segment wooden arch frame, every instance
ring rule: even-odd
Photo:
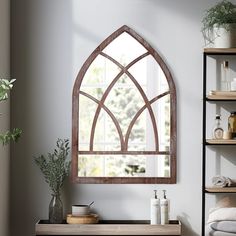
[[[73,90],[72,107],[72,181],[79,183],[146,183],[144,184],[154,183],[169,184],[176,183],[176,91],[174,81],[168,68],[158,53],[140,36],[133,30],[127,26],[124,25],[112,34],[99,45],[87,59],[80,70],[75,81]],[[133,154],[137,155],[144,154],[148,155],[159,154],[163,155],[167,154],[170,155],[170,177],[78,177],[78,154],[125,154]],[[145,103],[145,104],[137,113],[129,125],[128,130],[125,136],[125,139],[123,139],[121,130],[115,118],[108,108],[104,105],[105,99],[116,82],[125,72],[136,86],[141,94]],[[151,55],[159,65],[166,77],[169,87],[169,91],[157,96],[148,102],[148,100],[146,95],[136,80],[128,71],[129,68],[147,55]],[[86,72],[91,64],[98,55],[101,55],[116,64],[121,70],[107,88],[100,101],[80,90],[81,84],[86,73]],[[112,119],[117,129],[120,138],[121,150],[114,152],[109,151],[109,153],[105,151],[93,151],[93,139],[97,120],[101,109],[104,109]],[[128,137],[136,120],[145,108],[148,109],[151,119],[153,127],[155,140],[155,151],[128,151]],[[111,57],[103,52],[103,49],[111,43],[115,39],[124,32],[126,32],[140,43],[147,51],[147,52],[135,59],[125,67]],[[79,94],[81,94],[92,100],[98,105],[93,122],[90,139],[90,151],[78,151],[78,134]],[[165,152],[160,152],[158,142],[158,133],[154,115],[151,106],[153,102],[168,94],[170,95],[170,150]]]

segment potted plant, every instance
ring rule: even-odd
[[[63,185],[65,179],[69,174],[70,164],[71,162],[67,160],[70,148],[69,145],[69,140],[67,139],[61,140],[63,139],[58,139],[56,143],[56,147],[53,153],[49,153],[45,158],[44,154],[34,158],[36,164],[38,165],[44,176],[46,181],[51,189],[52,193],[52,197],[51,201],[49,205],[49,222],[54,224],[58,223],[62,223],[63,219],[63,206],[60,197],[61,192],[61,188]]]
[[[4,145],[8,144],[11,140],[15,142],[18,140],[22,132],[22,130],[18,128],[15,128],[11,131],[7,130],[4,134],[0,134],[0,142]],[[15,79],[10,80],[4,79],[0,79],[0,101],[4,101],[8,99],[8,94],[9,92],[12,88],[15,81]]]
[[[212,44],[216,48],[225,48],[236,47],[236,5],[226,0],[223,0],[211,8],[206,11],[202,21],[202,29],[201,29],[205,42],[206,45]]]

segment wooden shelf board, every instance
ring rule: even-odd
[[[219,187],[208,187],[204,190],[206,190],[206,192],[211,193],[236,193],[236,187],[223,187],[225,188]]]
[[[236,101],[236,96],[228,95],[230,96],[216,95],[207,95],[206,98],[208,101]]]
[[[97,224],[49,224],[48,221],[40,220],[35,226],[36,235],[181,235],[181,224],[178,220],[170,221],[170,224],[164,225],[150,225],[148,221],[102,221]]]
[[[236,145],[236,140],[234,139],[226,140],[228,139],[206,139],[206,144],[213,145]]]
[[[207,53],[215,53],[219,54],[230,53],[228,54],[233,53],[231,54],[235,53],[236,53],[236,48],[204,48],[204,52]]]

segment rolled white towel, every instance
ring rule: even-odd
[[[222,231],[220,231],[212,229],[211,224],[207,224],[206,227],[205,236],[236,236],[236,235],[235,233],[231,233]]]
[[[208,222],[209,223],[217,221],[236,221],[236,207],[228,207],[226,208],[213,208],[209,211],[209,215]]]
[[[233,180],[227,177],[223,176],[216,175],[218,176],[214,176],[212,179],[212,182],[214,186],[223,187],[231,187],[236,186],[236,182]]]
[[[221,231],[225,232],[232,233],[236,234],[236,221],[217,221],[219,222],[214,222],[210,224],[211,228],[216,231]]]

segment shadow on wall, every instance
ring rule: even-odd
[[[70,178],[70,175],[68,179],[67,177],[64,183],[64,185],[62,189],[62,196],[63,206],[64,216],[65,216],[70,213],[71,213],[71,207],[73,203],[72,202],[72,186]]]
[[[182,213],[182,215],[178,215],[177,218],[180,222],[181,220],[182,228],[182,235],[187,235],[185,236],[189,235],[194,236],[199,236],[199,234],[198,234],[194,231],[193,230],[190,223],[189,222],[190,216],[185,213]]]
[[[156,7],[163,7],[169,10],[171,15],[173,13],[174,14],[178,13],[178,14],[187,18],[189,19],[187,20],[199,20],[199,17],[202,18],[204,10],[205,9],[209,8],[213,3],[214,5],[214,1],[212,1],[212,4],[208,4],[211,2],[209,0],[208,3],[204,0],[195,1],[183,0],[181,1],[181,5],[179,1],[160,1],[152,0],[153,4],[156,5],[158,6]],[[185,10],[188,9],[188,11]],[[204,9],[203,7],[204,5]]]

